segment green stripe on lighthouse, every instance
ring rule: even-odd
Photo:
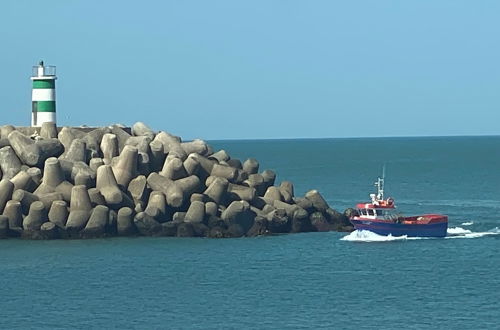
[[[36,89],[54,89],[55,87],[55,80],[53,79],[49,79],[45,80],[33,80],[33,88]]]
[[[35,112],[56,112],[55,101],[33,101],[32,104],[32,111]]]

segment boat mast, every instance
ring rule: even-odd
[[[384,185],[386,168],[384,163],[383,168],[382,178],[379,177],[375,185],[377,188],[377,200],[383,200],[384,198]]]

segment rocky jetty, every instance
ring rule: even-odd
[[[295,197],[293,183],[286,181],[276,184],[276,174],[271,170],[259,171],[259,162],[252,158],[243,161],[233,158],[224,150],[215,151],[204,140],[182,141],[180,137],[161,131],[156,133],[143,123],[139,122],[129,128],[118,125],[96,128],[57,127],[47,122],[36,132],[32,129],[6,125],[0,127],[0,238],[19,237],[31,239],[90,238],[116,236],[164,236],[221,238],[318,231],[346,231],[353,230],[346,215],[331,208],[317,190],[311,190],[302,197]]]

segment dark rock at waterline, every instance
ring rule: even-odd
[[[193,224],[184,222],[182,223],[180,223],[177,227],[177,237],[191,237],[195,236],[195,231],[193,227]]]
[[[9,220],[7,216],[1,215],[0,216],[0,239],[3,239],[8,237],[9,229]]]
[[[173,237],[177,235],[177,231],[178,223],[172,222],[174,221],[170,221],[162,224],[162,235],[165,236],[169,237]]]

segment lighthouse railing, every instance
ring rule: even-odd
[[[55,76],[56,74],[56,67],[54,66],[33,66],[32,69],[32,77],[47,76]]]

